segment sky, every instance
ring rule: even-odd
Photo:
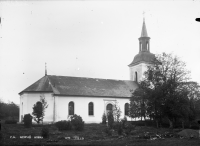
[[[177,56],[186,63],[187,70],[191,71],[191,80],[200,83],[200,23],[194,20],[200,17],[200,1],[149,1],[76,1],[45,1],[0,1],[0,15],[1,19],[0,30],[0,99],[6,102],[12,102],[19,104],[19,93],[45,75],[45,61],[47,64],[47,74],[52,75],[85,77],[124,80],[129,80],[129,70],[128,66],[139,51],[139,43],[138,39],[141,34],[143,20],[144,16],[148,35],[151,38],[150,43],[150,49],[151,53],[158,54],[163,52],[172,53]]]

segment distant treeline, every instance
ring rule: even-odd
[[[19,108],[16,104],[12,102],[8,103],[4,103],[1,99],[0,102],[0,119],[16,118],[20,117],[19,116]]]

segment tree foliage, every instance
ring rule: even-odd
[[[32,114],[34,118],[33,117],[34,121],[35,121],[39,124],[41,121],[42,123],[45,115],[45,110],[48,106],[46,101],[44,97],[41,97],[40,101],[36,102],[36,104],[34,104],[33,109],[33,110]]]
[[[10,117],[14,118],[15,117],[19,117],[19,108],[14,102],[4,103],[1,99],[0,102],[0,118],[2,119]]]
[[[144,75],[145,75],[145,79],[139,82],[139,89],[133,92],[133,96],[131,99],[130,110],[130,117],[144,117],[144,119],[147,117],[154,119],[157,123],[161,121],[164,117],[168,119],[171,128],[173,126],[173,122],[179,119],[183,121],[190,120],[194,120],[198,111],[195,105],[199,99],[198,100],[199,94],[199,87],[197,83],[193,82],[189,82],[189,78],[190,72],[186,68],[185,63],[180,60],[177,56],[170,54],[162,53],[164,54],[157,55],[154,61],[148,68]]]

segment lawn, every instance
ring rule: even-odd
[[[41,136],[42,125],[33,125],[32,128],[26,128],[20,124],[2,124],[1,127],[1,145],[38,145],[36,146],[43,145],[99,145],[133,145],[138,146],[142,145],[153,146],[169,146],[167,145],[174,146],[200,146],[200,139],[188,139],[184,138],[182,139],[178,137],[166,138],[153,140],[137,137],[145,132],[164,134],[166,132],[170,132],[176,134],[178,130],[171,130],[162,128],[158,129],[152,127],[138,126],[132,131],[131,135],[127,136],[118,136],[117,132],[113,132],[113,136],[108,136],[105,132],[106,126],[101,124],[85,124],[85,127],[83,131],[73,131],[75,130],[67,131],[58,131],[54,125],[43,125],[49,128],[50,134],[48,139],[33,138],[36,136]],[[28,136],[23,138],[22,136]]]

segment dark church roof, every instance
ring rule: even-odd
[[[144,63],[142,62],[147,63],[152,63],[153,62],[155,58],[155,54],[153,54],[149,52],[145,51],[141,51],[140,53],[136,55],[131,63],[131,64],[128,65],[129,67],[135,65],[139,64],[140,63]]]
[[[133,91],[138,87],[136,82],[127,80],[122,80],[102,79],[94,78],[76,77],[62,76],[46,75],[36,82],[24,90],[19,93],[20,94],[24,93],[25,92],[51,92],[57,95],[76,96],[89,96],[110,97],[131,97],[131,90],[134,90]]]

